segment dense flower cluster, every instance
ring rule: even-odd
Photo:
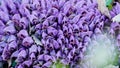
[[[83,58],[83,54],[85,51],[87,46],[91,40],[91,37],[95,34],[101,34],[105,23],[108,22],[109,19],[100,13],[100,12],[97,8],[97,4],[96,0],[3,0],[1,1],[0,10],[0,56],[1,60],[2,60],[6,61],[10,59],[14,59],[17,64],[14,66],[17,68],[31,68],[29,67],[38,68],[49,68],[52,64],[52,63],[57,61],[58,59],[62,63],[66,65],[70,64],[70,68],[74,68],[75,64]],[[118,23],[112,23],[110,32],[111,34],[115,34],[114,30],[117,30],[120,26]],[[118,3],[116,3],[117,6],[110,13],[114,16],[119,13],[118,8],[120,8]],[[117,38],[120,40],[120,37]]]

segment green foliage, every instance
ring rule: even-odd
[[[70,68],[69,65],[66,65],[62,64],[58,59],[56,63],[52,63],[54,64],[50,67],[53,68]]]

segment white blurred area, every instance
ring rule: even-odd
[[[99,34],[101,35],[94,36],[93,40],[91,42],[88,46],[87,48],[88,48],[86,52],[86,54],[80,64],[81,68],[120,68],[118,66],[114,66],[113,64],[116,60],[117,63],[116,57],[118,52],[117,47],[117,46],[114,41],[115,41],[112,37],[112,39],[106,34]]]

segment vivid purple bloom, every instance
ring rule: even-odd
[[[28,33],[27,30],[23,30],[25,29],[21,30],[20,31],[17,35],[18,37],[24,39],[26,37],[28,37]]]
[[[28,47],[32,45],[33,43],[33,39],[31,37],[27,37],[23,39],[22,44],[23,46]]]

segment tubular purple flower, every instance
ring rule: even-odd
[[[10,25],[8,26],[7,26],[3,29],[4,33],[13,34],[17,31],[16,30],[14,26],[15,25]]]
[[[11,34],[7,40],[8,44],[9,43],[13,41],[16,41],[16,36],[12,35]]]
[[[7,6],[4,0],[1,0],[1,4],[0,7],[5,13],[9,13],[8,12]]]
[[[25,29],[27,27],[28,27],[29,22],[27,18],[26,17],[22,17],[20,20],[20,25]]]
[[[17,60],[18,64],[20,62],[23,62],[27,55],[27,52],[25,50],[21,50],[18,55]]]
[[[4,33],[3,29],[5,28],[5,24],[0,20],[0,34],[3,34]]]
[[[38,21],[38,17],[35,16],[35,15],[31,15],[30,14],[29,19],[32,24],[36,24],[37,23],[34,23]]]
[[[17,44],[16,41],[13,41],[9,43],[8,48],[9,51],[13,51],[17,48]]]
[[[31,53],[30,56],[29,54],[30,60],[35,61],[36,58],[35,53]]]
[[[13,52],[11,56],[11,58],[17,58],[19,53],[18,49],[17,51]]]
[[[37,60],[39,60],[39,61],[44,59],[44,54],[42,54],[38,56]]]
[[[29,54],[33,53],[37,53],[37,45],[32,45],[29,49]]]
[[[49,26],[48,20],[45,20],[42,25],[42,28],[45,29]]]
[[[79,21],[81,14],[79,14],[75,16],[72,20],[75,24],[76,23]]]
[[[95,34],[101,34],[102,33],[100,29],[99,28],[95,28],[95,31],[94,29]]]
[[[49,68],[50,66],[51,68],[52,62],[48,61],[49,62],[44,63],[42,67],[44,68],[45,67]]]
[[[49,55],[44,55],[44,59],[46,62],[52,60],[51,56]]]
[[[28,47],[32,45],[33,43],[33,39],[31,37],[27,37],[23,39],[22,44],[23,46]]]
[[[84,3],[85,5],[85,1],[82,0],[82,1],[77,2],[74,7],[74,8],[78,10],[79,9],[83,6]]]
[[[75,44],[75,40],[74,36],[70,36],[70,44],[74,45]]]
[[[0,11],[0,19],[6,22],[9,20],[9,15],[2,11]]]
[[[55,49],[59,49],[60,47],[60,46],[56,40],[53,40],[53,45]]]
[[[40,3],[41,1],[41,6],[44,11],[46,7],[45,0],[41,0]]]
[[[22,64],[21,64],[16,68],[24,68]]]
[[[28,68],[32,65],[32,61],[31,60],[27,60],[22,63],[23,66],[27,66]]]
[[[65,3],[66,0],[60,0],[59,3],[59,7],[62,7]]]
[[[28,33],[27,30],[23,29],[22,31],[21,29],[17,35],[19,38],[24,39],[26,37],[28,37]]]
[[[79,28],[77,24],[73,24],[73,29],[74,33],[79,33]]]
[[[70,6],[70,1],[68,1],[64,4],[63,8],[64,7],[63,11],[65,15],[69,12],[71,5]]]
[[[119,23],[114,22],[112,23],[111,24],[111,28],[115,30],[120,29],[120,27]]]
[[[58,14],[58,22],[59,24],[62,24],[62,19],[63,19],[63,16],[62,13],[60,13]],[[62,0],[63,1],[63,0]],[[65,1],[65,0],[64,1]]]

